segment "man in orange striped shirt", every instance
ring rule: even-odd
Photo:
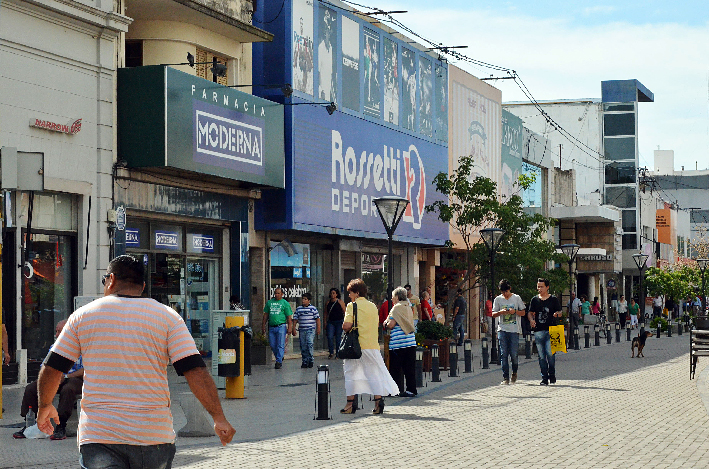
[[[57,340],[40,373],[38,387],[39,398],[38,427],[46,433],[52,433],[51,419],[58,423],[58,414],[51,402],[62,375],[81,354],[85,371],[78,439],[81,466],[90,469],[96,467],[151,467],[170,468],[175,452],[173,425],[166,368],[171,361],[177,372],[184,375],[192,391],[213,418],[215,432],[225,446],[236,432],[224,416],[215,385],[182,318],[176,311],[152,299],[140,297],[145,287],[143,263],[130,256],[119,256],[111,261],[103,278],[105,296],[79,309],[71,315],[66,326]]]

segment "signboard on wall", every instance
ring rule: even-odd
[[[521,195],[521,191],[516,186],[519,177],[522,173],[523,125],[520,118],[503,109],[502,112],[502,135],[501,158],[502,167],[501,170],[501,179],[499,182],[499,192],[503,195],[508,197],[515,194]]]
[[[313,0],[293,0],[293,13],[292,17],[293,21],[292,29],[293,33],[293,88],[306,94],[313,95],[313,70],[314,66],[313,62],[314,58],[313,43]]]
[[[293,109],[293,199],[292,203],[293,219],[299,224],[364,233],[386,233],[371,199],[395,194],[411,201],[394,235],[441,245],[448,238],[448,226],[438,220],[435,214],[425,212],[425,206],[443,198],[434,188],[432,180],[440,172],[448,172],[446,147],[342,113],[330,116],[320,108],[312,106],[298,106]],[[314,167],[325,170],[316,175],[311,173]],[[313,177],[301,177],[304,171]]]

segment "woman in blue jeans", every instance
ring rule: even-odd
[[[345,305],[341,298],[339,290],[336,288],[331,288],[329,294],[330,298],[325,308],[327,315],[327,332],[329,353],[328,358],[331,359],[335,357],[336,353],[336,349],[339,345],[342,333],[342,327],[345,311]]]

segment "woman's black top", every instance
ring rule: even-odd
[[[344,321],[344,311],[341,306],[338,299],[334,301],[330,300],[326,307],[328,314],[328,322],[333,321]]]

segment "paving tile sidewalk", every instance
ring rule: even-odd
[[[539,373],[536,359],[520,361],[520,381],[515,386],[498,386],[502,375],[498,367],[481,371],[476,356],[475,373],[455,378],[443,377],[443,382],[422,389],[418,399],[388,398],[385,416],[370,416],[370,401],[354,417],[338,414],[345,400],[341,361],[319,358],[315,364],[331,364],[333,421],[314,421],[315,369],[299,369],[299,360],[286,360],[283,370],[256,366],[244,400],[224,401],[225,411],[237,430],[236,442],[222,449],[215,438],[178,438],[178,453],[174,467],[386,467],[472,467],[495,465],[538,467],[560,464],[571,467],[609,467],[671,464],[675,467],[707,466],[698,462],[707,455],[701,445],[709,435],[707,413],[696,383],[706,383],[706,372],[693,381],[688,380],[687,335],[649,340],[645,359],[631,359],[628,342],[584,349],[557,356],[559,384],[548,387],[538,387]],[[0,467],[76,467],[77,453],[75,441],[12,441],[12,429],[0,428]],[[178,401],[187,390],[186,384],[175,381],[171,385],[176,430],[185,423]],[[365,450],[354,464],[344,459],[346,441]],[[386,445],[387,440],[401,443],[397,448]]]

